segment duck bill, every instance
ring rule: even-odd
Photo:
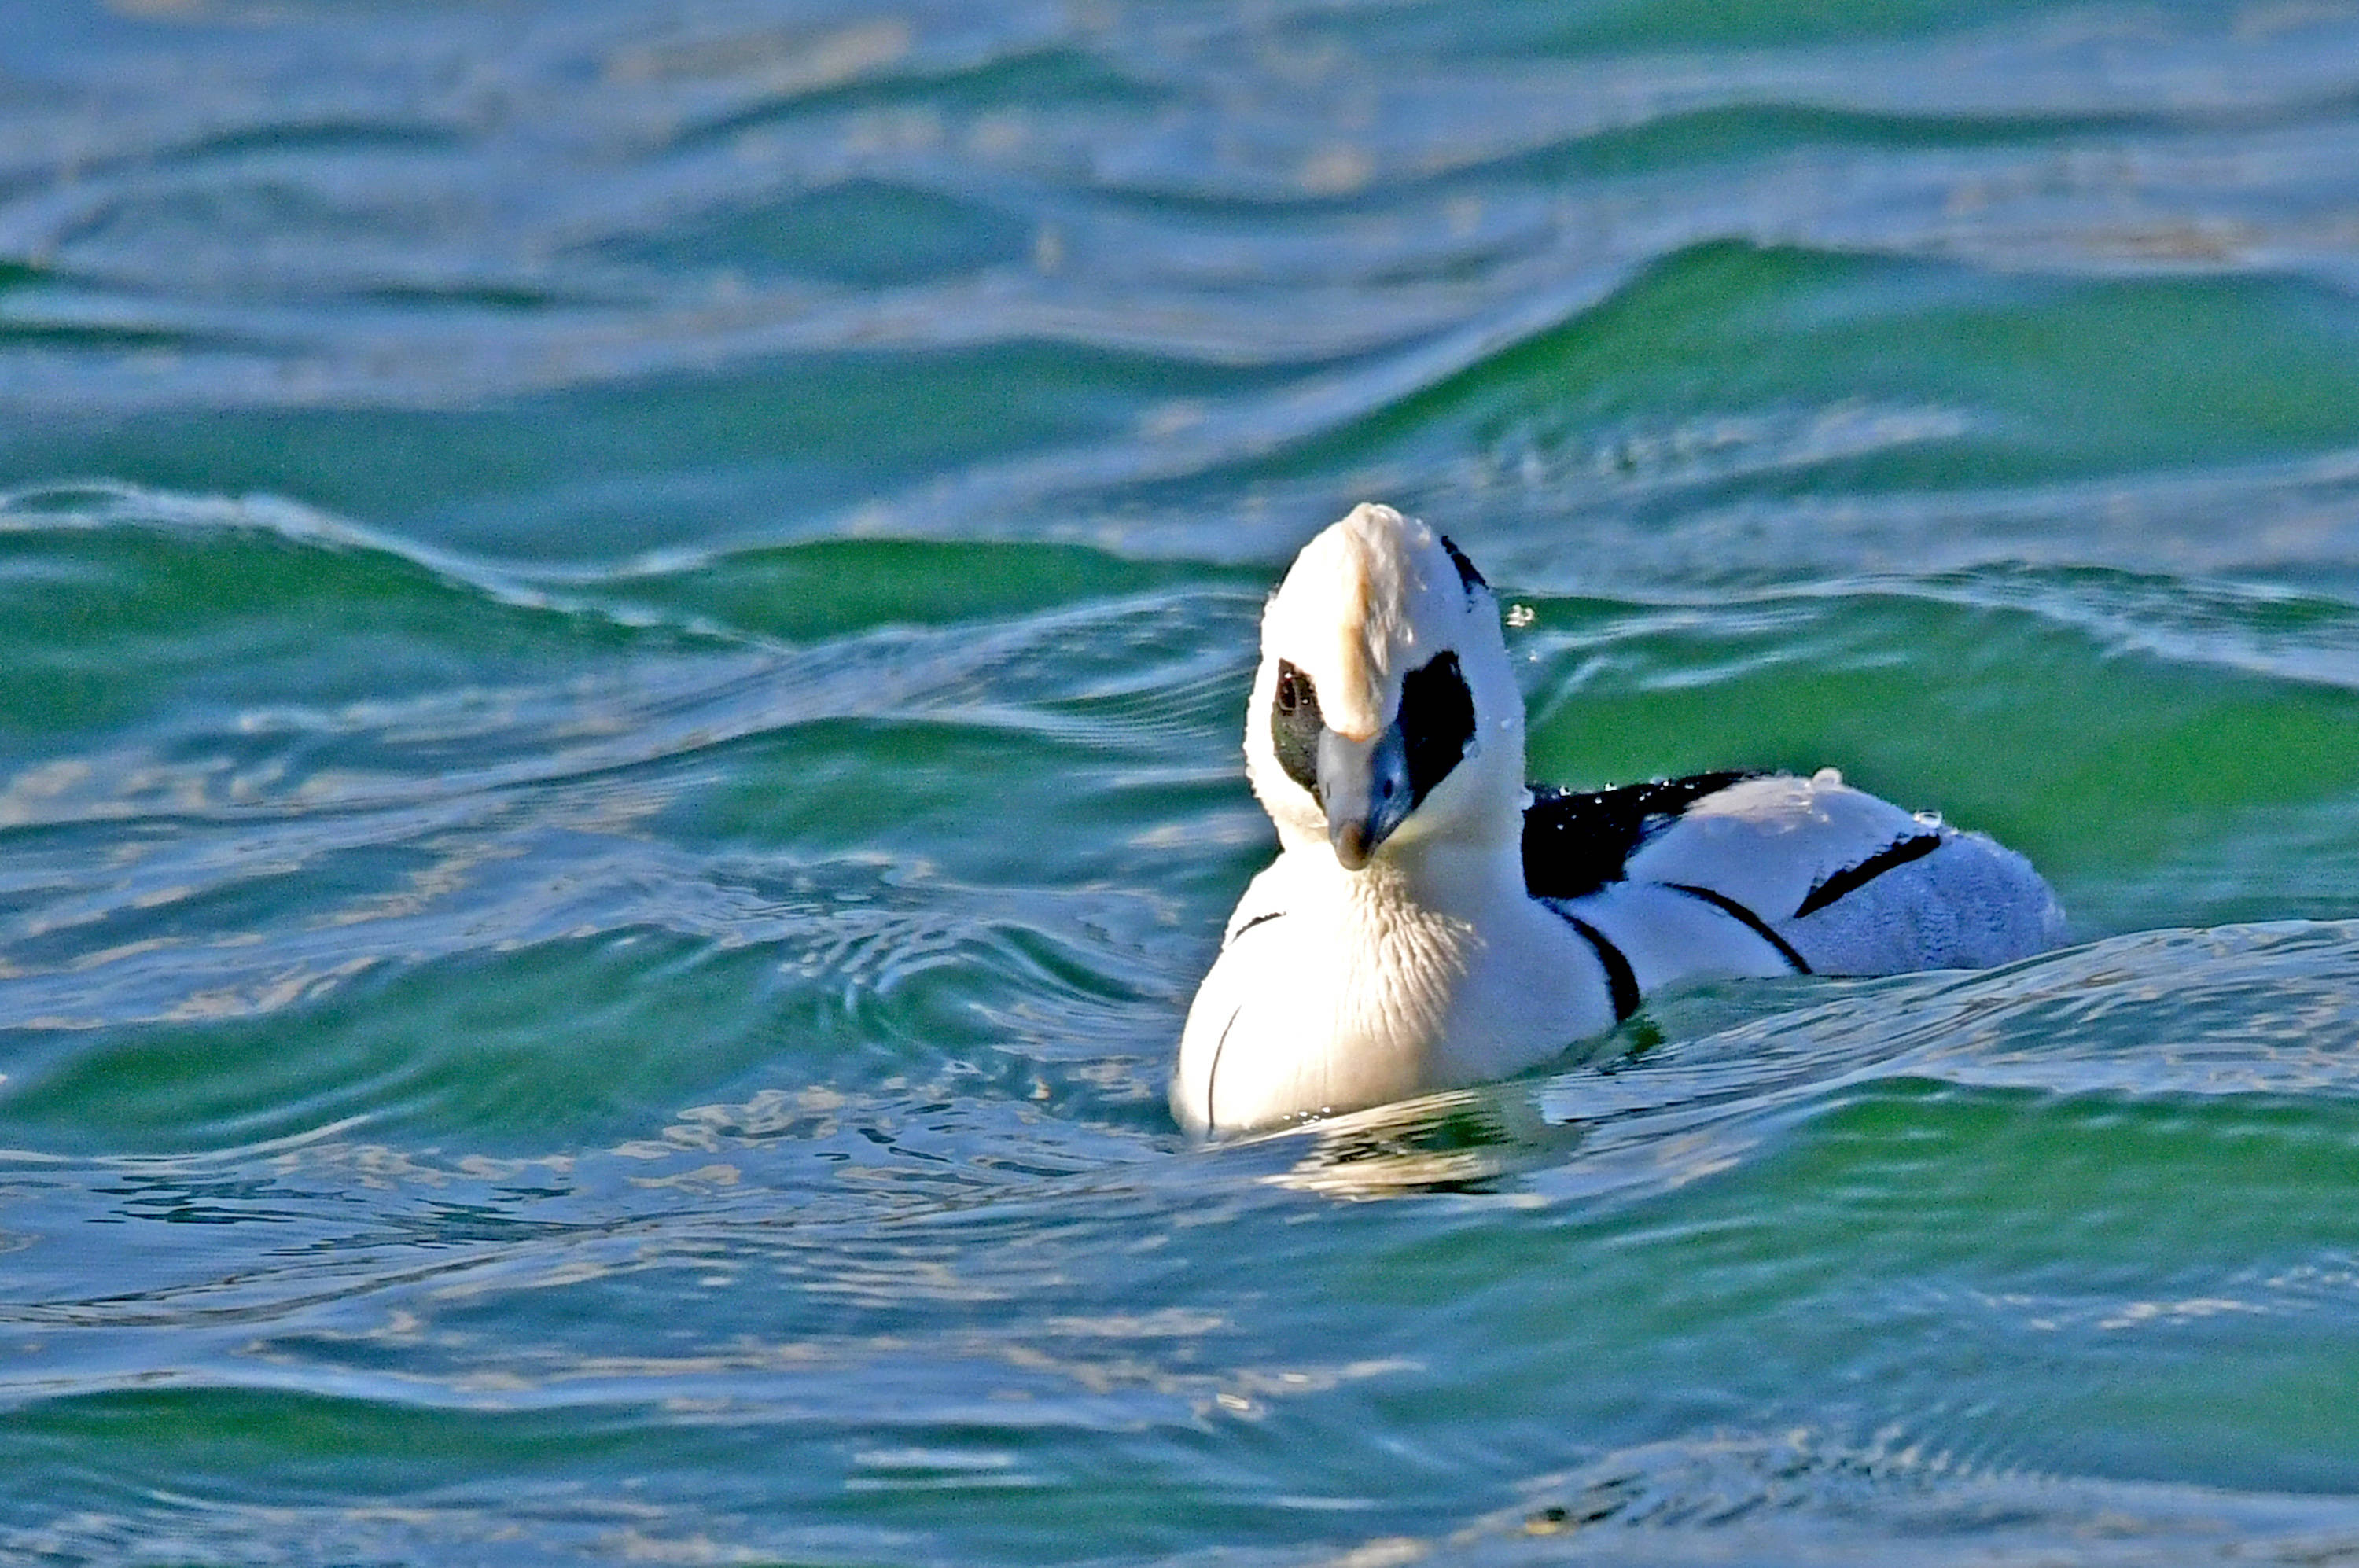
[[[1331,729],[1322,731],[1317,751],[1318,798],[1328,821],[1330,840],[1340,864],[1347,870],[1359,872],[1408,816],[1413,805],[1404,736],[1397,722],[1369,741],[1353,740]]]

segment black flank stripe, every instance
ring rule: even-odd
[[[1233,1013],[1217,1042],[1213,1058],[1208,1068],[1205,1103],[1206,1128],[1208,1134],[1217,1131],[1217,1120],[1215,1113],[1217,1073],[1229,1034],[1242,1013],[1242,1003]]]
[[[1283,917],[1288,911],[1267,911],[1250,920],[1227,940],[1232,944],[1246,933],[1262,925]]]
[[[1812,971],[1799,953],[1753,910],[1740,902],[1713,889],[1695,885],[1669,884],[1673,889],[1709,903],[1737,920],[1775,949],[1796,974],[1808,975]]]
[[[1893,868],[1932,854],[1944,842],[1940,834],[1923,834],[1898,841],[1860,863],[1832,875],[1812,888],[1795,911],[1794,918],[1801,918],[1831,905]]]
[[[1592,925],[1562,910],[1558,911],[1593,948],[1605,974],[1616,1023],[1626,1020],[1639,1009],[1642,996],[1633,969],[1623,952]]]

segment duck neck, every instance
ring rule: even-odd
[[[1344,882],[1349,904],[1374,911],[1416,907],[1446,915],[1473,916],[1498,901],[1504,889],[1520,898],[1524,878],[1518,843],[1462,838],[1435,838],[1389,844],[1359,872],[1347,871],[1329,858],[1329,868]]]

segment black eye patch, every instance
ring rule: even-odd
[[[1475,731],[1474,705],[1455,652],[1445,651],[1403,679],[1399,722],[1403,732],[1413,802],[1419,803],[1462,760]]]
[[[1284,772],[1305,789],[1317,794],[1316,764],[1318,745],[1324,724],[1311,680],[1290,662],[1281,660],[1270,722],[1274,753]]]

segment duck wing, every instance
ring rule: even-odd
[[[2023,856],[1990,840],[1855,789],[1830,769],[1812,776],[1717,772],[1587,794],[1538,793],[1526,817],[1524,849],[1527,889],[1618,952],[1640,990],[1709,976],[1795,973],[1870,975],[2007,963],[2061,942],[2064,918],[2052,892]]]

